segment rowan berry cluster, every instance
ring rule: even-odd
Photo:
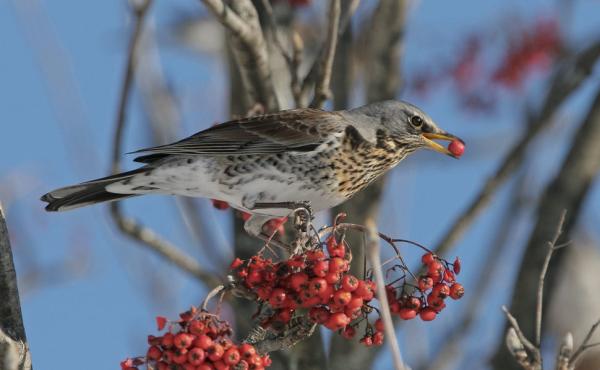
[[[309,319],[333,331],[341,330],[343,336],[349,338],[354,337],[355,331],[350,322],[365,317],[373,309],[367,305],[375,297],[375,283],[369,279],[361,279],[349,273],[351,258],[351,253],[344,242],[338,242],[333,235],[326,240],[326,248],[318,248],[294,255],[282,262],[274,262],[259,255],[253,257],[246,261],[236,259],[231,266],[237,276],[239,282],[256,294],[263,309],[267,303],[269,310],[266,315],[261,311],[263,320],[260,325],[276,330],[281,330],[290,322],[298,310],[307,310]],[[381,340],[376,341],[379,345],[383,340],[383,332],[380,333]]]
[[[464,294],[464,289],[462,285],[456,282],[456,275],[460,273],[460,261],[457,257],[453,263],[449,263],[430,252],[426,252],[421,259],[422,263],[426,272],[418,278],[417,286],[413,288],[411,293],[408,293],[407,284],[404,280],[401,287],[395,289],[394,284],[386,285],[386,290],[391,312],[397,314],[402,320],[409,320],[415,318],[418,314],[423,321],[430,321],[435,319],[438,313],[442,311],[446,306],[445,299],[449,297],[456,300],[461,298]]]
[[[159,331],[164,329],[168,325],[168,331],[162,336],[148,336],[149,348],[145,357],[127,359],[121,363],[122,370],[137,370],[140,365],[147,365],[148,369],[165,370],[261,370],[271,365],[271,361],[268,355],[261,356],[251,344],[244,343],[239,345],[234,344],[230,338],[232,331],[230,325],[212,314],[193,308],[179,315],[181,319],[169,323],[165,317],[156,317]]]

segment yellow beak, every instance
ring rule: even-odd
[[[451,152],[445,147],[434,141],[434,139],[439,140],[449,141],[458,140],[464,144],[463,140],[451,134],[447,133],[423,133],[421,134],[427,146],[433,150],[445,154],[454,158],[459,158]]]

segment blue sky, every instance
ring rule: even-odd
[[[47,369],[115,369],[122,358],[144,352],[145,336],[154,331],[154,315],[173,316],[201,300],[205,290],[178,270],[158,260],[145,249],[124,239],[112,226],[105,207],[95,207],[62,214],[46,214],[38,196],[52,188],[105,175],[109,170],[110,148],[130,23],[125,1],[110,0],[94,2],[68,1],[9,0],[0,3],[0,38],[3,52],[0,61],[0,196],[8,216],[22,292],[23,313],[35,367]],[[495,115],[474,115],[457,107],[451,86],[443,86],[427,98],[405,96],[428,112],[443,127],[467,140],[467,152],[460,162],[428,153],[416,154],[394,170],[387,186],[380,230],[430,245],[435,243],[455,216],[477,191],[521,131],[519,127],[523,97],[535,105],[544,87],[540,81],[532,81],[520,96],[505,95]],[[548,1],[417,1],[409,17],[403,70],[408,76],[438,58],[455,58],[466,35],[497,23],[496,32],[503,33],[506,19],[532,20],[539,14],[552,13],[557,3]],[[196,55],[161,42],[159,46],[168,81],[177,93],[183,116],[180,137],[227,119],[227,95],[225,69],[218,58]],[[128,200],[123,209],[206,263],[206,255],[181,224],[174,201],[164,196]],[[474,266],[485,256],[488,241],[498,223],[503,201],[512,187],[508,184],[453,252],[464,258],[467,290]],[[534,149],[540,153],[531,163],[533,194],[551,177],[564,153],[574,125],[560,124],[535,143]],[[565,23],[566,38],[574,45],[585,45],[586,41],[598,36],[600,5],[596,0],[578,0]],[[151,14],[158,33],[163,32],[178,14],[202,10],[201,2],[180,0],[156,3]],[[125,152],[148,145],[149,139],[138,95],[133,96],[126,135]],[[485,351],[496,336],[500,316],[499,305],[507,300],[511,280],[499,282],[502,293],[490,298],[489,314],[478,326],[490,338],[474,344]],[[596,74],[568,104],[561,117],[570,122],[578,123],[599,80]],[[410,325],[405,330],[437,332],[447,329],[462,305],[457,302],[439,319],[423,328]],[[505,258],[515,262],[530,225],[527,212]],[[226,215],[211,208],[206,200],[199,203],[217,229],[227,234]],[[600,197],[597,186],[589,199],[585,219],[598,220]],[[63,272],[35,276],[36,266]],[[374,2],[364,0],[360,11],[365,12]],[[504,274],[513,273],[508,262]],[[124,166],[132,166],[124,156]]]

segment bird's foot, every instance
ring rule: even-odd
[[[310,227],[310,224],[313,218],[313,211],[311,206],[310,201],[296,201],[292,202],[284,202],[262,203],[255,203],[253,209],[259,209],[280,208],[289,209],[293,211],[294,217],[294,224],[298,231],[303,233],[307,233]]]

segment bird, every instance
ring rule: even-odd
[[[331,111],[309,108],[293,109],[233,120],[213,126],[174,143],[147,148],[128,153],[140,155],[133,160],[144,165],[133,170],[53,190],[42,196],[47,211],[65,211],[93,204],[114,201],[147,194],[163,194],[207,198],[224,201],[236,209],[247,212],[251,215],[244,225],[245,230],[252,235],[259,235],[265,222],[273,218],[284,217],[290,214],[290,205],[307,204],[315,212],[331,208],[349,199],[416,150],[424,147],[458,159],[462,151],[452,151],[433,140],[446,140],[465,148],[463,140],[439,128],[430,116],[414,105],[404,101],[387,100],[347,110]]]

